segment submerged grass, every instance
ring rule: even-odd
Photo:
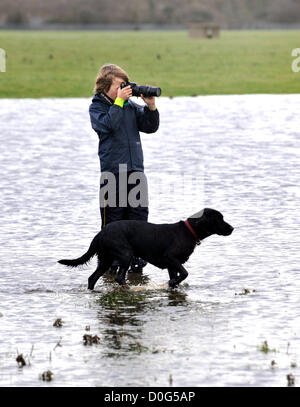
[[[113,308],[117,312],[120,306],[139,306],[142,300],[142,303],[145,299],[145,294],[137,293],[127,289],[120,289],[118,288],[111,291],[104,293],[95,301],[106,308]]]
[[[294,73],[291,68],[292,60],[291,51],[299,46],[299,31],[222,31],[220,38],[211,40],[190,38],[187,31],[16,31],[1,30],[0,35],[0,47],[6,51],[6,72],[0,74],[0,97],[16,98],[29,97],[88,97],[92,95],[95,78],[100,66],[105,63],[110,62],[120,65],[129,73],[130,79],[140,84],[148,83],[162,87],[162,96],[262,93],[300,93],[300,73]]]
[[[275,352],[276,352],[276,349],[273,348],[273,349],[270,348],[267,341],[265,341],[259,346],[258,350],[259,350],[264,353]]]

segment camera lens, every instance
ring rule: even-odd
[[[152,89],[155,89],[155,93],[156,92],[155,96],[159,97],[161,94],[161,88],[157,87]]]
[[[145,86],[136,86],[137,93],[145,95],[143,96],[146,97],[150,97],[157,96],[157,97],[161,95],[161,88],[157,87]]]
[[[130,82],[122,86],[121,84],[121,88],[122,87],[129,85],[131,86],[132,92],[132,96],[134,96],[139,97],[142,93],[144,96],[145,97],[151,97],[155,96],[159,97],[161,94],[161,88],[157,87],[145,86],[140,86],[135,84],[137,83]]]

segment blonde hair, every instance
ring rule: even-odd
[[[94,88],[94,93],[100,93],[104,91],[105,92],[109,91],[112,81],[115,77],[118,77],[124,80],[124,82],[129,82],[129,78],[126,72],[121,68],[117,65],[113,64],[104,64],[100,69],[98,74],[96,78],[96,82]]]

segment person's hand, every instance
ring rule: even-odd
[[[130,86],[131,85],[129,85],[125,87],[121,89],[121,88],[118,89],[117,96],[118,97],[122,98],[125,101],[129,99],[132,95],[132,90]]]
[[[141,93],[141,97],[147,105],[150,110],[154,110],[156,109],[155,102],[155,98],[154,96],[150,97],[146,97],[142,94]],[[148,84],[147,84],[146,86],[152,86]]]

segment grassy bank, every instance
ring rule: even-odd
[[[161,87],[164,96],[222,94],[265,93],[300,93],[300,73],[293,73],[291,69],[292,58],[291,53],[293,48],[299,48],[300,31],[222,31],[220,39],[190,39],[186,31],[145,31],[119,32],[75,31],[0,31],[0,45],[7,53],[6,72],[0,74],[0,97],[89,97],[92,93],[95,77],[100,66],[107,62],[113,62],[121,66],[130,74],[130,79],[140,84],[150,83]]]

